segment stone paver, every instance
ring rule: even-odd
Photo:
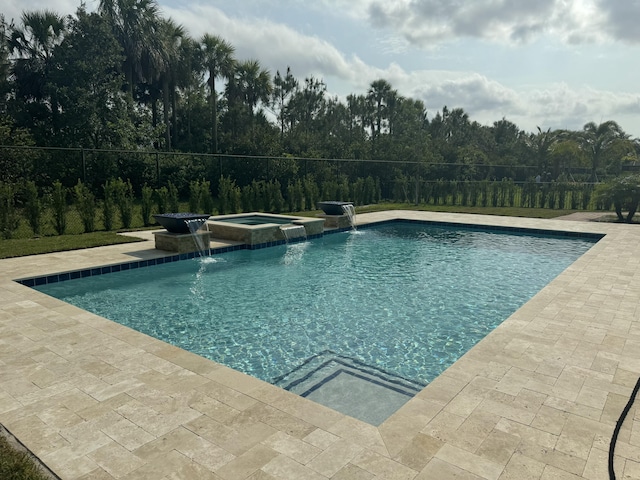
[[[425,389],[377,428],[42,294],[12,280],[168,255],[154,248],[149,232],[142,233],[145,242],[0,261],[0,422],[64,480],[97,479],[177,479],[181,478],[240,479],[432,479],[462,478],[487,480],[571,478],[596,479],[606,476],[609,443],[616,422],[640,374],[640,226],[587,222],[588,216],[575,216],[566,221],[402,211],[385,211],[357,216],[360,223],[398,218],[605,234],[604,238]],[[614,462],[618,477],[637,478],[640,471],[640,411],[634,406],[621,430]]]

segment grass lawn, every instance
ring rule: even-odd
[[[559,210],[536,208],[504,207],[472,207],[436,205],[416,205],[409,203],[383,203],[356,207],[356,213],[365,213],[392,210],[407,210],[475,214],[492,215],[548,219],[568,215],[579,210]],[[290,215],[305,216],[313,217],[322,212],[319,210],[314,211],[294,212]],[[607,213],[603,211],[603,216]]]
[[[20,238],[16,239],[0,240],[0,259],[55,252],[62,251],[82,249],[115,244],[136,242],[141,240],[131,237],[119,235],[114,232],[92,232],[94,233],[71,235],[54,236],[35,238]]]
[[[50,480],[53,478],[46,473],[32,458],[27,452],[10,442],[8,437],[3,434],[4,432],[0,431],[0,478],[4,480]]]

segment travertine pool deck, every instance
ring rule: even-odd
[[[612,432],[640,374],[640,226],[583,222],[420,212],[392,211],[358,215],[358,222],[403,218],[606,234],[604,238],[424,390],[377,428],[52,298],[12,281],[16,279],[168,255],[153,249],[152,241],[0,261],[0,422],[62,479],[223,479],[227,480],[414,479],[608,479],[607,460]],[[640,414],[634,404],[621,430],[616,447],[615,470],[618,478],[640,478]]]

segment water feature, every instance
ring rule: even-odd
[[[208,223],[206,220],[198,219],[188,219],[184,221],[187,226],[194,240],[195,245],[201,257],[210,256],[210,233],[208,227]],[[206,230],[206,236],[203,231],[201,234],[200,230],[204,225]]]
[[[290,243],[292,240],[296,240],[302,238],[306,239],[306,230],[304,225],[284,225],[280,227],[280,229],[286,242],[286,243]]]
[[[342,210],[344,214],[345,215],[346,215],[353,230],[357,230],[356,223],[356,214],[354,205],[350,203],[342,205]]]
[[[172,233],[189,233],[189,228],[186,222],[190,220],[198,220],[202,222],[206,221],[211,216],[207,214],[187,213],[166,213],[162,214],[154,214],[153,216],[157,222],[169,232]]]

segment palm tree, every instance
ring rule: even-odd
[[[24,12],[22,16],[22,28],[13,28],[8,43],[9,48],[15,56],[13,71],[19,95],[26,100],[34,100],[39,103],[44,104],[49,103],[51,111],[53,128],[56,129],[59,109],[55,88],[51,87],[52,75],[54,69],[53,60],[54,49],[62,43],[67,29],[67,20],[50,10]]]
[[[10,65],[9,58],[10,53],[9,38],[10,25],[6,23],[4,15],[0,13],[0,113],[4,112],[6,108],[6,101],[9,90]]]
[[[122,47],[124,58],[122,66],[130,98],[134,100],[134,83],[143,82],[151,83],[150,74],[150,67],[156,54],[154,50],[158,49],[158,30],[160,23],[160,16],[158,4],[155,0],[100,0],[98,12],[107,17],[112,27],[113,32]]]
[[[268,104],[272,90],[271,78],[268,70],[262,69],[257,60],[246,60],[237,65],[234,83],[234,87],[236,91],[242,98],[248,114],[253,137],[254,131],[254,124],[255,110],[260,102]]]
[[[230,78],[233,74],[235,62],[233,55],[235,50],[233,46],[218,36],[206,34],[201,38],[201,46],[204,55],[203,62],[209,73],[208,86],[209,84],[212,124],[212,153],[218,153],[218,141],[217,94],[215,86],[215,81],[217,77],[221,77]]]
[[[389,96],[393,91],[390,83],[383,79],[379,79],[372,82],[367,93],[367,98],[373,105],[375,109],[375,128],[374,137],[380,136],[383,119],[387,114],[387,107]]]
[[[561,137],[560,133],[557,130],[552,132],[549,127],[545,132],[539,126],[537,127],[538,133],[532,133],[527,137],[525,139],[525,143],[535,157],[538,169],[538,174],[548,171],[551,162],[550,159],[554,146],[560,141]],[[557,177],[559,172],[554,167],[553,178]]]
[[[615,121],[607,121],[598,125],[594,122],[590,122],[584,125],[583,131],[579,133],[579,142],[582,147],[587,153],[591,161],[591,181],[598,181],[597,174],[597,170],[605,156],[606,152],[619,140],[628,140],[629,137]]]
[[[163,118],[165,126],[165,148],[167,151],[171,150],[171,124],[169,118],[169,107],[176,95],[176,87],[177,69],[179,65],[182,41],[186,38],[186,31],[182,26],[178,25],[171,19],[164,19],[160,22],[159,31],[160,48],[158,51],[156,67],[162,85],[163,103]],[[175,111],[175,104],[173,108]]]
[[[176,76],[175,75],[176,86],[179,90],[183,98],[185,112],[180,118],[183,122],[185,131],[184,136],[186,139],[187,150],[193,151],[192,118],[194,99],[200,98],[200,93],[203,82],[203,54],[199,41],[195,40],[188,36],[185,36],[180,45],[180,51],[178,59],[178,64],[175,70]],[[173,96],[174,103],[172,107],[173,125],[176,130],[178,126],[177,115],[176,95]],[[176,131],[173,136],[177,139],[178,135]]]

